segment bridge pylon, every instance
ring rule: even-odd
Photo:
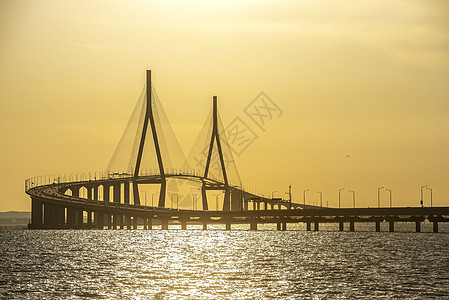
[[[218,127],[218,115],[217,96],[213,96],[213,127],[210,141],[208,154],[206,162],[201,191],[202,191],[202,200],[203,210],[208,210],[208,206],[206,190],[211,189],[215,190],[220,189],[224,190],[225,196],[224,194],[223,209],[225,211],[229,211],[231,202],[230,201],[230,189],[226,169],[225,161],[223,156],[223,152]],[[214,143],[216,143],[218,152],[221,169],[224,183],[224,187],[207,187],[205,179],[207,179],[210,167],[212,155],[214,147]]]
[[[158,165],[160,173],[160,184],[161,184],[159,196],[159,200],[158,207],[165,207],[166,187],[166,180],[162,157],[160,148],[159,141],[156,129],[152,103],[153,99],[152,95],[151,70],[146,70],[146,108],[143,126],[138,151],[136,162],[134,170],[133,190],[134,200],[134,204],[140,205],[140,198],[138,186],[138,179],[141,165],[142,157],[144,151],[145,141],[148,128],[148,122],[150,126],[156,153]]]

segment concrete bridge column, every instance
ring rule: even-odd
[[[153,225],[152,227],[153,223],[152,225],[153,221],[152,223],[152,218],[148,218],[148,224],[147,222],[148,228],[148,230],[152,230],[153,228],[152,229]]]
[[[42,201],[36,199],[32,199],[32,212],[31,221],[32,227],[36,228],[37,227],[41,227],[42,225],[42,211],[43,207],[42,205]]]
[[[287,229],[287,223],[288,222],[284,221],[282,223],[282,228],[281,229],[282,231],[286,231]]]
[[[95,220],[96,218],[97,228],[99,229],[103,229],[104,225],[104,213],[100,211],[98,211],[96,212],[96,216]]]
[[[98,187],[100,186],[94,186],[93,189],[93,200],[97,200],[99,199],[98,194]]]
[[[380,232],[380,221],[376,221],[375,224],[375,230],[376,232]]]
[[[256,210],[260,210],[260,202],[258,201],[254,203],[256,203]]]
[[[116,203],[120,203],[121,193],[121,184],[119,183],[117,183],[113,185],[113,202]]]
[[[110,201],[110,186],[106,184],[103,184],[103,201],[108,202]]]
[[[87,189],[87,198],[92,200],[93,199],[92,194],[92,186],[88,186],[86,187]]]
[[[416,221],[415,224],[416,231],[417,233],[421,232],[421,222],[420,221]]]
[[[46,228],[53,227],[55,224],[55,208],[53,204],[48,203],[44,203],[44,224]]]
[[[89,229],[92,225],[92,211],[87,211],[87,223],[89,227]]]
[[[135,229],[136,231],[138,224],[138,218],[139,217],[135,216],[133,218],[133,229]]]
[[[130,184],[129,182],[125,182],[124,185],[124,203],[129,204],[130,202]]]
[[[345,222],[341,221],[339,223],[339,231],[344,231],[344,223]]]
[[[319,222],[317,221],[315,221],[314,226],[314,231],[319,231]]]
[[[250,222],[250,230],[254,231],[258,230],[257,229],[258,224],[256,219],[252,219]]]
[[[180,220],[181,224],[181,230],[186,230],[187,228],[187,221],[186,219],[182,219]]]
[[[112,216],[114,215],[107,213],[107,223],[108,229],[112,229]]]
[[[67,207],[67,224],[68,228],[74,228],[76,224],[75,221],[76,218],[75,213],[76,213],[74,208],[72,207]]]
[[[225,226],[225,230],[230,231],[231,229],[231,220],[226,220]]]
[[[282,228],[280,227],[282,226],[280,221],[278,221],[277,224],[277,230],[280,231],[281,231]]]
[[[201,229],[206,230],[207,230],[208,224],[208,219],[203,219],[202,222],[203,228]]]
[[[113,222],[112,229],[117,229],[118,227],[118,215],[114,214],[112,215],[111,215],[113,219]]]
[[[307,231],[311,231],[311,222],[306,222],[306,229]]]
[[[131,228],[131,217],[128,215],[126,215],[125,218],[125,224],[127,229],[130,230]]]
[[[79,197],[79,191],[80,187],[79,186],[75,186],[70,188],[72,192],[72,196],[75,197]]]
[[[61,228],[65,226],[65,207],[60,205],[57,205],[56,208],[56,225],[59,227],[57,228]]]
[[[246,199],[243,200],[244,206],[243,210],[244,209],[246,211],[248,211],[248,200]]]
[[[391,220],[389,222],[389,230],[390,232],[394,232],[394,222],[395,221]]]
[[[438,233],[439,229],[438,231],[438,223],[439,222],[435,221],[433,223],[433,231],[434,233]]]
[[[353,232],[355,231],[355,225],[354,221],[350,221],[350,231]]]
[[[160,218],[161,224],[161,230],[168,230],[168,226],[169,222],[168,218]]]
[[[120,229],[124,229],[124,215],[119,215],[119,223]]]

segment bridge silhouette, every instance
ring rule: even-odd
[[[31,197],[32,207],[32,218],[28,228],[37,229],[107,228],[111,229],[136,228],[152,229],[154,225],[160,225],[161,229],[168,229],[169,224],[179,224],[183,230],[190,224],[202,224],[205,230],[209,224],[225,224],[227,230],[231,229],[231,224],[249,224],[251,230],[256,230],[258,224],[267,223],[277,224],[277,230],[286,230],[288,223],[305,223],[307,229],[319,230],[319,223],[339,223],[339,229],[343,232],[345,223],[349,223],[349,230],[354,231],[355,222],[369,222],[375,224],[375,230],[380,232],[380,222],[389,221],[389,230],[394,231],[394,222],[415,222],[417,232],[421,231],[421,223],[426,220],[433,222],[433,231],[438,233],[438,222],[449,222],[449,207],[413,208],[326,208],[296,203],[289,200],[267,197],[243,187],[219,116],[217,96],[213,97],[212,111],[207,118],[202,130],[188,157],[184,157],[151,82],[151,71],[147,70],[146,85],[109,164],[106,171],[98,173],[65,174],[35,177],[25,180],[25,191]],[[157,206],[142,205],[140,197],[141,185],[159,185],[159,197]],[[209,210],[208,191],[219,191],[223,193],[223,205],[221,210]],[[168,208],[166,204],[167,192],[182,198],[180,203],[191,204],[191,208]],[[196,198],[192,193],[181,194],[182,187],[201,190],[201,209],[195,208]]]

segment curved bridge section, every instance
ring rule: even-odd
[[[354,231],[355,223],[373,223],[376,231],[380,231],[380,222],[388,222],[390,231],[394,231],[394,223],[399,222],[410,222],[415,223],[417,233],[421,231],[421,223],[427,220],[433,223],[433,231],[438,233],[438,223],[449,221],[449,207],[421,208],[367,208],[345,209],[306,207],[285,201],[279,201],[261,197],[235,188],[231,188],[231,198],[242,200],[241,210],[217,211],[174,209],[146,206],[130,203],[130,189],[135,178],[125,175],[115,178],[100,177],[89,180],[80,175],[78,181],[64,182],[51,181],[49,177],[38,182],[37,178],[26,180],[26,191],[32,198],[32,218],[29,228],[38,229],[87,229],[91,228],[106,229],[153,229],[153,225],[166,230],[169,225],[179,225],[181,229],[187,229],[187,225],[202,225],[202,229],[207,229],[207,224],[224,224],[227,230],[231,229],[231,224],[249,224],[251,230],[256,230],[258,224],[270,223],[277,224],[277,230],[287,230],[287,223],[306,223],[306,230],[319,230],[319,223],[338,223],[340,231],[345,230],[345,224],[349,224],[349,231]],[[139,177],[139,183],[152,183],[161,181],[159,174]],[[194,175],[167,174],[166,177],[176,177],[202,182],[204,178]],[[87,189],[87,197],[80,197],[81,188]],[[208,184],[215,185],[222,185],[223,183],[208,180]],[[103,188],[103,196],[99,197],[100,186]],[[252,203],[249,210],[246,203]],[[70,189],[71,195],[66,194]],[[265,205],[262,209],[260,203]]]

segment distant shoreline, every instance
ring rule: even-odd
[[[0,226],[6,225],[10,226],[14,226],[27,225],[30,221],[31,216],[31,212],[15,211],[9,211],[7,212],[0,212]]]

